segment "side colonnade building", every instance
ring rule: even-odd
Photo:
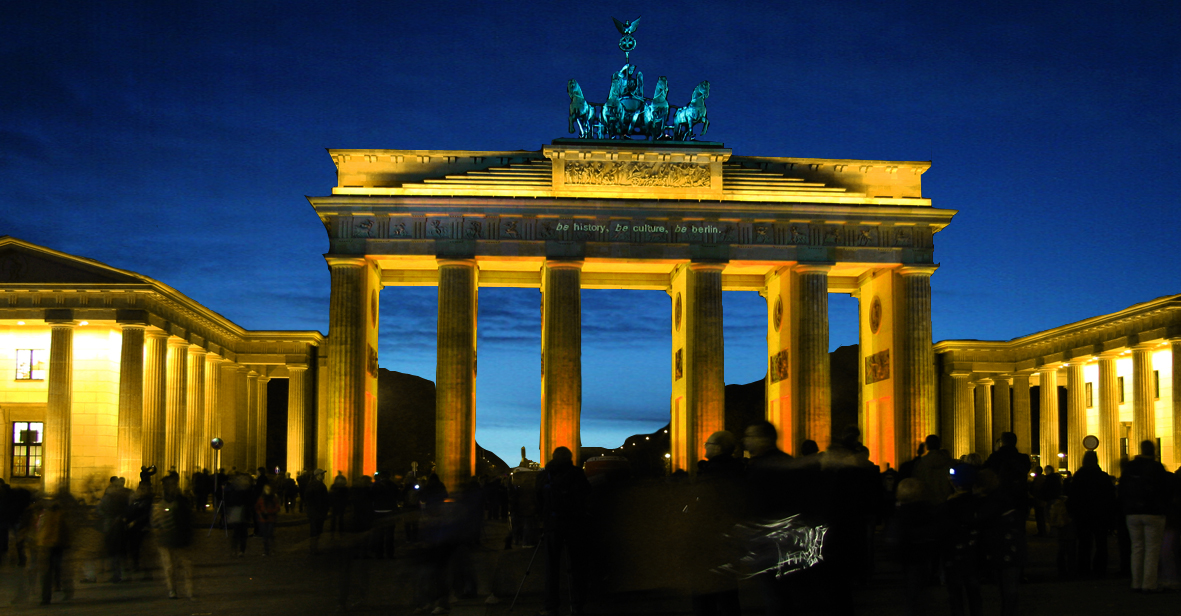
[[[1137,456],[1140,441],[1155,441],[1160,459],[1169,469],[1181,465],[1181,312],[1181,294],[1137,304],[1122,310],[1008,341],[948,340],[934,345],[939,365],[942,429],[945,445],[955,457],[973,452],[988,455],[1003,431],[1016,432],[1019,450],[1040,455],[1041,464],[1075,471],[1081,464],[1086,435],[1098,437],[1097,453],[1104,471],[1119,475],[1121,458]]]
[[[328,233],[331,300],[326,359],[327,410],[317,465],[352,479],[376,470],[375,435],[380,292],[388,286],[438,286],[435,463],[446,486],[475,473],[478,291],[480,287],[529,287],[541,291],[540,452],[544,461],[556,446],[568,446],[579,460],[581,396],[581,288],[664,290],[669,294],[669,355],[671,468],[695,472],[708,435],[724,426],[722,291],[758,291],[767,300],[767,418],[779,428],[781,448],[794,453],[806,438],[826,447],[834,432],[830,409],[828,293],[848,293],[860,299],[861,428],[875,461],[896,463],[910,457],[910,444],[937,430],[936,377],[931,334],[930,277],[934,273],[933,238],[956,212],[934,208],[921,194],[921,177],[930,163],[912,162],[736,156],[719,143],[580,139],[560,139],[538,151],[329,150],[338,175],[330,196],[308,197]]]
[[[187,486],[193,472],[205,468],[215,473],[218,460],[210,442],[215,436],[224,440],[219,465],[249,473],[267,461],[267,386],[270,379],[289,378],[287,469],[295,471],[314,467],[318,352],[325,339],[316,331],[247,331],[161,282],[141,275],[5,236],[0,238],[0,381],[0,422],[7,459],[0,473],[5,482],[53,491],[65,486],[77,494],[97,480],[104,486],[109,476],[124,476],[135,486],[141,466],[156,466],[161,477],[174,466]]]

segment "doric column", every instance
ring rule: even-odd
[[[952,372],[951,376],[953,380],[954,396],[954,422],[953,433],[954,443],[944,443],[945,447],[951,447],[952,458],[958,458],[971,452],[974,446],[974,413],[972,392],[971,373],[967,372]]]
[[[440,478],[449,488],[467,480],[475,471],[476,334],[477,330],[478,270],[474,260],[445,260],[439,259],[436,391],[436,462]],[[547,457],[551,452],[543,452],[543,462],[548,461]]]
[[[147,350],[145,360],[145,366],[142,429],[142,452],[139,465],[133,465],[131,480],[138,482],[138,466],[157,466],[160,471],[166,471],[165,460],[166,407],[168,396],[168,374],[167,370],[168,348],[168,333],[151,329],[147,334]]]
[[[798,274],[799,298],[799,349],[802,422],[804,430],[803,438],[814,440],[822,451],[826,449],[832,437],[831,414],[831,392],[829,354],[828,295],[827,275],[831,265],[798,265],[795,270]]]
[[[258,375],[257,382],[256,404],[257,408],[255,433],[256,437],[255,446],[256,452],[255,467],[267,467],[267,424],[268,384],[271,377],[264,375]]]
[[[167,345],[167,392],[165,430],[165,463],[159,470],[163,475],[172,467],[177,467],[178,473],[182,458],[183,446],[185,439],[187,400],[188,387],[187,383],[188,369],[188,342],[178,338],[169,338]]]
[[[307,406],[308,391],[306,379],[308,368],[307,364],[288,364],[289,383],[288,406],[286,471],[296,474],[306,470],[314,469],[315,460],[309,455],[308,445],[311,440],[307,438],[309,421]]]
[[[233,418],[235,429],[235,440],[232,453],[233,466],[237,467],[238,472],[252,472],[249,447],[251,432],[249,428],[249,391],[248,376],[252,371],[246,366],[236,365],[233,379],[234,413]]]
[[[1156,344],[1141,344],[1133,347],[1133,407],[1132,438],[1128,446],[1129,458],[1139,454],[1140,443],[1146,440],[1152,441],[1155,447],[1156,434],[1154,388],[1154,379],[1151,353]]]
[[[122,326],[122,341],[120,359],[119,401],[118,420],[118,456],[119,462],[118,475],[127,478],[131,481],[137,478],[142,452],[142,431],[144,388],[144,326],[127,324]]]
[[[178,466],[183,485],[190,485],[193,472],[201,468],[200,459],[201,447],[207,446],[203,439],[204,427],[206,381],[206,359],[207,351],[199,346],[194,345],[189,347],[187,384],[188,388],[185,416],[185,427],[182,463]]]
[[[541,442],[540,447],[543,457],[551,455],[556,446],[565,446],[573,452],[576,465],[580,463],[581,357],[581,261],[546,261],[542,286],[542,384]]]
[[[1171,396],[1173,427],[1173,458],[1171,468],[1176,468],[1181,465],[1181,339],[1170,340],[1171,354]]]
[[[229,470],[238,464],[236,455],[239,448],[238,444],[237,403],[239,368],[233,361],[227,359],[218,366],[220,376],[217,397],[217,429],[213,436],[222,438],[224,443],[222,450],[214,457],[217,467]]]
[[[1097,452],[1102,469],[1116,476],[1119,472],[1120,450],[1119,441],[1120,437],[1119,420],[1119,384],[1116,363],[1118,352],[1100,356],[1098,382],[1098,432],[1099,444]]]
[[[724,263],[691,263],[688,268],[687,293],[685,307],[686,344],[685,351],[686,400],[690,413],[690,444],[696,457],[692,462],[689,473],[696,475],[696,461],[705,459],[704,441],[714,432],[724,430],[724,369],[723,310],[721,276]]]
[[[904,363],[898,367],[899,386],[898,390],[899,398],[896,408],[901,412],[905,427],[897,432],[899,439],[907,445],[899,449],[908,455],[913,444],[923,441],[927,435],[936,433],[937,419],[937,405],[935,392],[936,374],[932,339],[930,279],[936,268],[932,266],[905,266],[898,269],[903,310],[895,325],[904,328],[898,337],[902,346],[900,360]],[[903,456],[900,460],[910,459]]]
[[[362,476],[364,434],[366,355],[365,318],[366,314],[365,279],[367,261],[362,258],[332,258],[327,258],[331,273],[331,283],[329,335],[327,340],[328,402],[327,448],[331,465],[328,476],[332,478],[337,470],[352,481]]]
[[[246,377],[246,439],[245,443],[247,466],[248,472],[252,472],[259,466],[257,446],[258,442],[259,411],[258,402],[258,384],[259,374],[253,370],[248,370]]]
[[[1074,359],[1067,363],[1067,441],[1066,445],[1067,453],[1066,464],[1073,473],[1081,466],[1081,458],[1085,450],[1082,444],[1082,440],[1086,435],[1086,404],[1084,366],[1084,360]]]
[[[992,416],[992,388],[993,380],[989,378],[981,378],[975,382],[975,407],[974,452],[978,453],[986,459],[993,451]]]
[[[1040,446],[1039,453],[1042,466],[1051,465],[1057,467],[1059,463],[1058,454],[1060,449],[1059,438],[1059,414],[1057,388],[1057,367],[1044,367],[1039,370],[1040,410],[1039,435]]]
[[[72,409],[73,342],[75,325],[71,315],[62,320],[46,319],[51,325],[51,336],[48,381],[48,392],[43,443],[42,477],[44,491],[51,493],[60,488],[68,488],[70,479],[70,469]]]
[[[222,384],[222,366],[226,363],[224,359],[210,352],[206,357],[205,404],[202,423],[201,436],[198,442],[198,451],[200,455],[200,465],[202,469],[209,469],[212,473],[216,473],[218,467],[217,452],[210,446],[213,438],[222,438],[221,415],[220,408],[223,403]]]
[[[1012,406],[1013,422],[1012,431],[1016,434],[1018,451],[1029,454],[1032,450],[1031,394],[1030,373],[1020,373],[1013,376],[1013,402]]]
[[[992,437],[994,445],[1003,433],[1012,431],[1010,403],[1010,377],[1006,375],[1000,375],[994,379],[993,394],[992,425]]]

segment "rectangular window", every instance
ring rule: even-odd
[[[1120,376],[1121,377],[1117,377],[1118,385],[1117,384],[1118,394],[1118,399],[1121,404],[1125,403],[1125,382],[1124,377]]]
[[[12,477],[41,477],[43,422],[13,422]]]
[[[1085,386],[1086,408],[1093,408],[1093,384],[1090,382],[1086,382]]]
[[[1160,399],[1160,370],[1154,370],[1154,399]]]
[[[44,380],[46,377],[46,371],[47,355],[45,350],[41,349],[16,349],[16,369],[15,380]]]

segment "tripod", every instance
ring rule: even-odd
[[[512,613],[521,591],[527,578],[531,572],[532,567],[539,551],[545,542],[545,536],[543,533],[531,557],[528,565],[519,585],[509,609],[509,613]]]

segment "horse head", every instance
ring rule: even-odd
[[[579,83],[574,79],[570,79],[568,82],[568,86],[567,88],[568,94],[572,99],[576,97],[574,96],[582,97],[582,93]]]

